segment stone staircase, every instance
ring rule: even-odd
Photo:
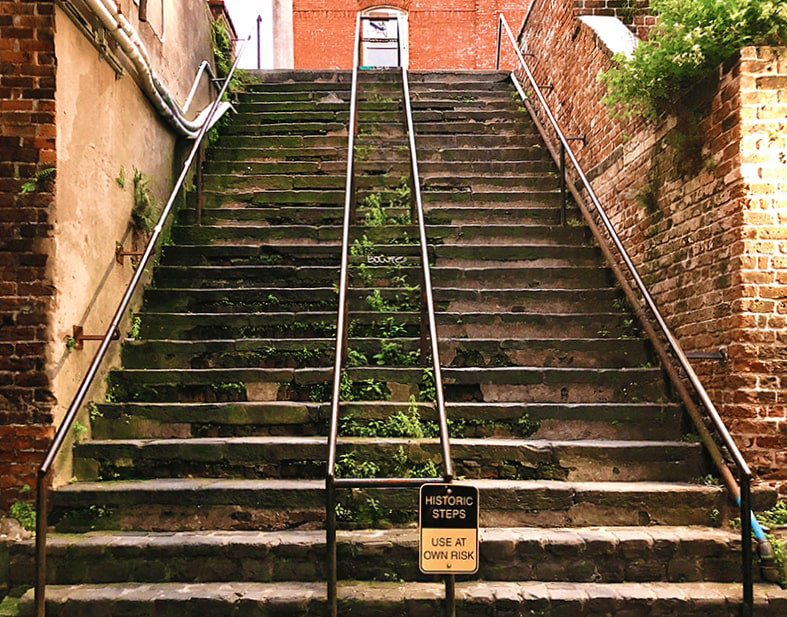
[[[122,368],[110,373],[107,401],[91,407],[91,436],[75,446],[76,481],[52,492],[48,616],[325,615],[324,473],[337,303],[350,79],[349,73],[275,73],[240,95],[239,112],[208,155],[203,226],[197,226],[193,204],[181,212],[135,325],[136,337],[124,342]],[[740,533],[722,526],[735,513],[707,461],[630,311],[574,207],[561,228],[557,173],[530,119],[518,109],[510,82],[500,73],[412,73],[411,85],[433,264],[434,294],[456,474],[481,490],[480,571],[457,584],[459,616],[567,615],[696,616],[731,617],[740,611]],[[357,165],[358,211],[352,239],[349,353],[339,451],[339,476],[437,475],[440,467],[431,378],[419,353],[421,318],[417,230],[409,220],[408,153],[401,115],[401,85],[397,72],[361,72]],[[409,489],[356,489],[338,493],[340,615],[441,615],[442,583],[417,568],[417,492]],[[772,584],[757,583],[757,616],[787,615],[787,595]],[[17,585],[32,579],[32,546],[14,546],[11,571]],[[768,506],[773,496],[758,493],[758,504]],[[31,612],[30,593],[22,600],[23,614]]]

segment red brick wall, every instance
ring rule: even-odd
[[[538,83],[554,83],[555,91],[544,93],[566,135],[585,135],[588,145],[576,147],[577,155],[661,310],[686,351],[726,351],[727,361],[697,361],[693,363],[719,410],[758,475],[787,494],[787,390],[785,345],[787,337],[787,209],[784,151],[787,90],[787,49],[777,58],[772,50],[746,49],[719,69],[718,75],[699,85],[674,107],[676,114],[648,124],[639,118],[615,119],[601,101],[605,91],[597,76],[612,65],[609,52],[590,29],[577,20],[574,0],[539,0],[523,35],[523,48],[536,54],[532,62]]]
[[[35,192],[20,194],[21,186],[43,170],[55,167],[55,100],[54,5],[53,0],[0,0],[0,507],[6,507],[19,497],[20,486],[34,486],[36,469],[48,444],[52,429],[50,380],[45,371],[48,316],[53,290],[47,270],[47,255],[51,232],[50,211],[54,201],[54,182],[40,182]]]
[[[295,50],[295,69],[351,69],[356,14],[360,10],[381,5],[398,7],[408,12],[410,69],[494,69],[498,14],[504,12],[513,30],[519,27],[526,11],[528,1],[518,0],[394,0],[382,2],[327,0],[294,0],[293,11]]]
[[[610,16],[616,17],[629,27],[639,38],[646,39],[650,30],[656,24],[656,19],[649,11],[649,0],[574,0],[575,15],[587,15]]]

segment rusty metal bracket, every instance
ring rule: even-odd
[[[74,341],[74,350],[82,350],[84,347],[84,341],[100,341],[104,339],[104,335],[86,335],[82,326],[74,325],[73,328],[73,333],[72,337]],[[119,333],[116,329],[112,336],[112,340],[119,340]]]
[[[141,251],[125,251],[121,243],[116,243],[115,255],[115,259],[118,264],[123,265],[125,257],[140,257],[145,253]]]

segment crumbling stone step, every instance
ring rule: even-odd
[[[636,334],[634,323],[629,314],[621,310],[613,310],[613,305],[608,312],[585,312],[595,310],[599,307],[577,306],[575,311],[558,313],[521,311],[453,312],[437,312],[436,317],[439,338],[460,338],[481,339],[488,338],[504,340],[515,338],[530,339],[571,338],[602,338],[617,340],[630,338]]]
[[[177,265],[261,264],[339,264],[341,256],[339,243],[333,244],[321,244],[253,245],[243,244],[203,245],[173,245],[162,247],[162,262],[170,266]]]
[[[526,266],[491,265],[472,267],[455,267],[444,265],[433,268],[432,277],[435,286],[443,287],[454,286],[469,289],[493,288],[498,289],[585,289],[592,287],[604,288],[612,283],[612,275],[607,269],[596,266],[564,266],[572,261],[568,258],[552,265],[531,264]],[[553,256],[553,261],[558,262],[557,258]]]
[[[343,205],[336,204],[327,206],[323,204],[313,204],[282,206],[271,205],[263,207],[250,207],[244,203],[234,206],[223,205],[216,208],[204,208],[202,212],[202,223],[209,226],[274,225],[340,226],[343,222],[344,212]],[[197,213],[195,208],[185,208],[179,211],[178,221],[180,225],[188,226],[197,224]]]
[[[676,441],[682,438],[682,409],[675,403],[583,403],[449,402],[447,408],[450,433],[455,436],[459,430],[466,437],[502,437],[528,434],[531,438],[564,440],[599,439]],[[151,402],[98,403],[91,419],[91,435],[97,439],[133,439],[283,435],[325,435],[330,410],[329,403],[280,401],[258,402],[191,403],[178,404]],[[341,418],[363,427],[374,421],[386,420],[397,413],[410,413],[411,403],[384,401],[346,402],[341,405]],[[434,423],[437,418],[431,403],[416,403],[421,420]]]
[[[100,482],[77,482],[55,489],[52,494],[53,509],[50,521],[60,531],[115,529],[166,531],[195,531],[207,529],[262,530],[279,530],[291,528],[322,528],[324,517],[324,482],[320,480],[269,480],[189,478]],[[543,480],[464,480],[459,482],[479,487],[481,504],[481,525],[486,527],[559,526],[581,527],[605,525],[705,525],[722,523],[737,513],[722,487],[662,482],[578,482]],[[339,491],[339,502],[344,509],[360,517],[370,498],[378,503],[376,513],[378,525],[401,524],[414,521],[417,513],[418,489],[370,489]],[[755,509],[771,507],[774,496],[754,491]],[[363,528],[374,526],[369,519],[342,520],[342,525]]]
[[[276,161],[292,163],[305,161],[312,162],[317,161],[346,162],[347,148],[346,142],[343,146],[339,144],[307,147],[289,146],[283,146],[279,147],[269,146],[263,149],[231,147],[218,145],[211,148],[209,152],[209,160],[222,164],[226,163],[240,166],[249,164]]]
[[[309,118],[305,118],[300,120],[291,122],[266,122],[262,119],[239,126],[236,119],[230,129],[222,132],[226,139],[237,137],[258,136],[284,136],[295,135],[314,136],[325,135],[346,137],[348,124],[340,119],[331,121]]]
[[[330,285],[337,280],[339,273],[339,265],[229,265],[207,266],[159,266],[154,277],[157,285],[166,286],[173,286],[187,279],[191,288],[236,287],[258,287],[263,283],[279,284],[284,280],[295,286],[301,287],[313,284],[321,287]]]
[[[604,369],[576,368],[490,367],[481,369],[470,367],[466,368],[447,368],[442,371],[447,400],[472,401],[563,402],[638,402],[642,401],[663,402],[669,399],[660,369],[644,368],[626,368]]]
[[[545,240],[555,236],[555,229],[560,222],[559,197],[551,195],[549,199],[534,200],[514,206],[497,203],[482,206],[473,204],[465,205],[452,203],[444,204],[428,204],[425,210],[426,221],[430,225],[426,232],[430,233],[433,225],[483,225],[485,222],[499,231],[500,226],[539,227],[549,226],[551,231],[543,236]],[[561,233],[576,233],[588,237],[585,226],[563,226]],[[576,213],[573,208],[568,208],[568,215],[575,220]],[[527,239],[529,232],[536,230],[521,229]],[[491,235],[485,235],[485,241],[492,241]]]
[[[615,299],[620,297],[618,290],[614,288],[574,289],[569,290],[547,289],[466,289],[434,286],[435,307],[438,311],[459,312],[523,312],[578,313],[597,311],[602,307],[612,307]]]
[[[677,583],[706,581],[735,582],[741,579],[740,533],[704,527],[636,527],[479,529],[479,578],[488,581],[553,581],[609,583],[662,581]],[[50,585],[94,584],[124,582],[250,582],[325,581],[325,532],[316,531],[247,532],[235,531],[161,533],[91,532],[80,536],[53,534],[48,538]],[[438,577],[423,575],[418,569],[418,532],[414,529],[340,531],[337,535],[339,579],[376,580],[438,581]],[[11,547],[11,585],[25,585],[33,576],[33,541]]]
[[[336,338],[293,337],[289,338],[268,338],[220,339],[196,341],[168,339],[127,340],[122,349],[123,366],[127,368],[232,368],[236,367],[287,368],[301,368],[307,366],[322,366],[333,365],[336,348]],[[383,354],[381,338],[352,337],[349,344],[351,349],[365,355],[369,365],[376,365],[375,354]],[[384,340],[386,344],[395,346],[397,352],[411,357],[417,355],[420,342],[417,338],[392,337]]]
[[[298,337],[335,337],[337,313],[336,309],[319,311],[284,311],[271,305],[270,312],[245,312],[237,305],[229,305],[220,299],[213,300],[215,311],[202,313],[197,312],[167,313],[147,312],[141,313],[140,334],[143,338],[179,338],[185,340],[193,340],[223,338],[252,338],[285,336]],[[420,314],[412,311],[392,312],[376,312],[365,310],[353,312],[349,326],[351,336],[376,336],[382,338],[417,335],[420,330]],[[254,299],[249,299],[249,304],[253,303]]]
[[[464,144],[454,146],[438,145],[432,148],[423,148],[419,140],[419,161],[430,162],[463,162],[472,163],[482,161],[504,161],[517,160],[543,162],[550,162],[548,149],[539,144],[530,145],[526,144],[498,145],[500,146],[478,144],[474,147]],[[375,160],[380,159],[387,160],[386,155],[375,152]]]
[[[642,339],[614,339],[592,338],[583,339],[563,337],[552,339],[484,338],[486,339],[443,337],[440,341],[440,357],[443,364],[454,367],[530,366],[601,367],[641,367],[653,361],[648,344]]]
[[[457,585],[458,610],[468,617],[483,617],[507,609],[512,614],[551,617],[560,614],[582,617],[617,614],[628,614],[646,617],[740,617],[740,583],[573,583],[470,582]],[[74,587],[52,587],[46,613],[55,617],[114,614],[121,602],[127,617],[163,617],[165,608],[185,617],[214,614],[242,617],[254,615],[286,615],[296,617],[327,614],[325,583],[249,583],[245,583],[79,585]],[[354,616],[383,615],[401,617],[418,617],[441,614],[444,591],[443,583],[370,583],[342,582],[338,591],[341,615]],[[787,593],[774,585],[758,585],[756,591],[757,617],[780,617],[787,609]],[[32,615],[32,593],[27,593],[23,600],[23,616]],[[162,607],[151,614],[151,606]]]
[[[324,478],[327,453],[325,436],[265,436],[261,437],[209,437],[185,439],[89,440],[75,445],[76,475],[81,480],[186,477],[235,478]],[[453,438],[451,446],[456,475],[466,478],[518,479],[541,479],[602,482],[679,481],[685,478],[701,478],[704,473],[700,444],[676,442],[595,440],[554,441],[488,437],[483,439],[469,438]],[[341,437],[338,446],[339,466],[338,477],[355,477],[359,460],[374,465],[378,476],[409,474],[419,476],[418,469],[432,462],[439,470],[441,458],[440,444],[436,438],[424,439],[387,437]]]

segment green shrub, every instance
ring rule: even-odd
[[[649,40],[640,43],[630,59],[619,53],[615,58],[619,64],[601,77],[609,89],[605,102],[625,115],[642,114],[652,117],[666,110],[671,102],[685,90],[710,75],[724,61],[743,46],[761,44],[780,44],[787,40],[787,4],[779,0],[652,0],[651,9],[658,17],[658,25],[651,31]]]

